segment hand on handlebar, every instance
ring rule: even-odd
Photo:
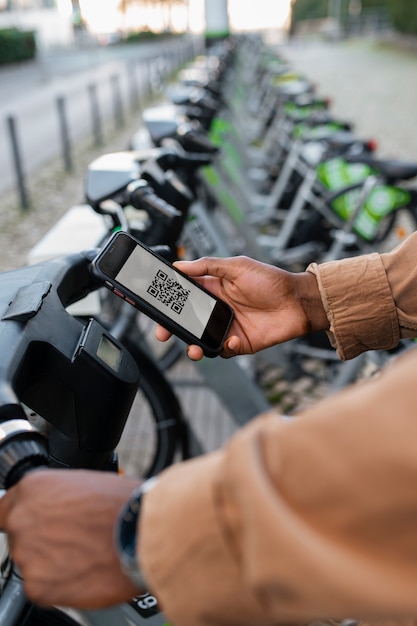
[[[176,267],[193,278],[204,287],[225,301],[233,308],[235,315],[221,355],[226,358],[242,354],[252,354],[269,347],[315,331],[327,329],[329,325],[319,292],[315,276],[310,272],[292,273],[247,257],[240,256],[222,259],[205,257],[194,261],[182,261],[174,263]],[[198,346],[190,345],[187,352],[190,359],[199,361],[203,356],[203,352]],[[170,334],[163,326],[158,326],[155,332],[156,338],[161,341],[169,340]]]
[[[12,556],[24,579],[25,590],[29,599],[40,605],[59,605],[82,609],[90,609],[113,605],[128,600],[139,592],[122,572],[114,547],[114,526],[122,508],[139,481],[104,472],[76,470],[47,470],[34,471],[28,474],[0,500],[0,527],[7,532]]]

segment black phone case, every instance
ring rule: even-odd
[[[202,349],[205,356],[212,358],[219,355],[223,347],[223,343],[226,337],[233,318],[233,311],[231,307],[208,291],[187,275],[175,268],[165,259],[157,254],[137,239],[125,233],[119,232],[112,236],[91,263],[90,270],[93,276],[101,282],[106,287],[124,299],[130,304],[149,317],[166,328],[176,336],[189,344],[199,345]],[[230,312],[230,318],[222,338],[221,343],[217,349],[214,349],[192,334],[146,302],[137,294],[133,292],[113,278],[105,274],[100,268],[100,262],[109,248],[119,236],[127,236],[157,259],[183,276],[201,290],[217,301],[222,303]]]

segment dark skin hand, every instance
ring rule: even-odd
[[[140,593],[122,572],[114,545],[114,527],[123,506],[140,482],[109,473],[78,470],[52,470],[46,469],[32,472],[27,475],[0,500],[0,527],[7,533],[12,557],[23,576],[25,591],[29,599],[38,604],[46,606],[57,605],[81,609],[90,609],[110,606],[130,599]]]
[[[316,331],[328,329],[329,325],[322,303],[315,276],[310,272],[292,273],[247,257],[240,256],[223,259],[204,257],[195,261],[181,261],[174,264],[177,268],[191,277],[215,295],[227,302],[233,308],[235,316],[221,355],[226,358],[242,354],[252,354],[276,344]],[[200,347],[193,345],[188,347],[188,356],[193,360],[199,360],[204,356]],[[165,341],[172,335],[165,328],[157,326],[155,333],[158,340]]]

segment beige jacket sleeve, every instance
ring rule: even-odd
[[[392,252],[384,254],[372,254],[320,264],[312,264],[306,269],[316,275],[323,302],[330,325],[329,339],[342,359],[350,359],[369,349],[390,349],[396,346],[401,338],[417,337],[417,233],[414,233]]]
[[[153,592],[157,595],[167,616],[175,626],[250,625],[258,626],[310,621],[316,618],[391,618],[417,616],[417,349],[413,349],[390,364],[382,374],[320,402],[293,421],[283,421],[273,413],[261,416],[239,432],[223,450],[170,468],[162,474],[158,485],[145,497],[140,525],[140,561]],[[388,305],[393,327],[416,319],[403,303],[408,277],[402,287],[389,287],[394,255],[370,262],[383,265],[376,272],[383,277],[384,296],[395,292]],[[367,343],[361,334],[359,344]]]

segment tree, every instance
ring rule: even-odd
[[[305,19],[313,19],[326,17],[328,13],[328,0],[293,0],[292,5],[292,20],[296,22],[297,21]]]
[[[399,31],[408,34],[417,34],[417,7],[416,3],[411,2],[408,0],[388,0],[388,7],[394,27]]]
[[[377,15],[381,16],[385,19],[388,17],[394,28],[400,32],[407,34],[417,34],[417,3],[409,0],[360,0],[361,16]],[[330,15],[332,10],[334,0],[292,0],[291,29],[294,30],[294,26],[298,21],[310,19],[324,18]],[[339,14],[342,21],[346,26],[350,17],[350,13],[349,8],[351,4],[351,0],[338,0]]]

